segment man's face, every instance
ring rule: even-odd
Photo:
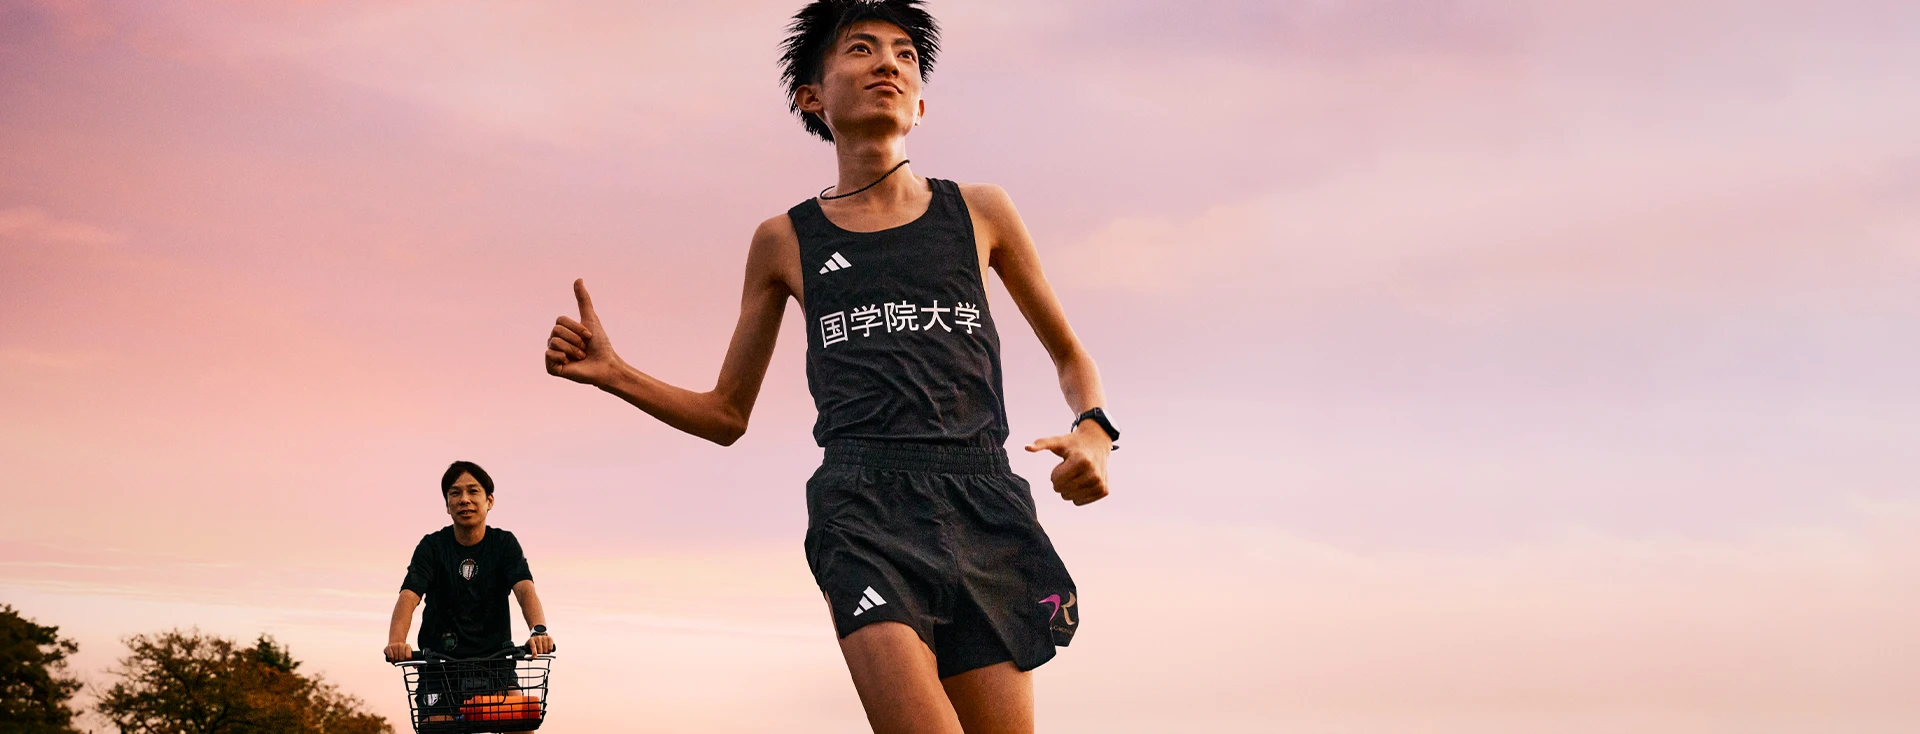
[[[447,491],[445,496],[447,510],[455,525],[465,528],[481,527],[485,525],[487,515],[493,505],[493,498],[488,496],[483,486],[468,473],[462,473]]]
[[[796,93],[801,110],[821,116],[839,139],[846,133],[883,135],[889,132],[907,133],[924,114],[918,53],[910,37],[899,27],[882,21],[866,20],[848,27],[826,55],[819,83],[802,86]]]

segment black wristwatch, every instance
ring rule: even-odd
[[[542,625],[534,625],[530,631],[530,636],[547,636],[548,632],[546,626]]]
[[[1078,415],[1069,430],[1076,430],[1082,421],[1092,420],[1104,430],[1109,436],[1111,441],[1115,442],[1111,449],[1118,450],[1117,440],[1120,436],[1119,430],[1113,426],[1102,408],[1096,407]]]

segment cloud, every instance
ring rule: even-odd
[[[107,11],[97,0],[34,0],[33,4],[52,21],[55,29],[62,41],[70,46],[86,45],[111,36],[116,30],[116,24]]]
[[[99,248],[121,243],[123,236],[89,224],[55,218],[37,207],[20,206],[0,210],[0,245],[19,247],[31,245],[66,247]]]
[[[763,100],[769,110],[783,111],[773,72],[776,38],[790,9],[780,3],[715,5],[588,1],[534,5],[500,2],[453,4],[438,2],[266,4],[222,8],[220,13],[197,12],[190,4],[154,14],[148,46],[172,56],[211,59],[237,68],[294,70],[445,115],[478,131],[571,150],[593,150],[610,144],[652,146],[683,139],[685,130],[740,118],[745,100]]]
[[[1697,731],[1702,726],[1753,731],[1878,731],[1920,720],[1904,684],[1916,671],[1920,641],[1906,632],[1920,577],[1920,502],[1860,500],[1824,521],[1749,528],[1712,536],[1627,536],[1572,529],[1551,537],[1474,552],[1361,552],[1256,526],[1129,523],[1083,535],[1087,523],[1055,523],[1054,538],[1078,579],[1082,629],[1074,644],[1038,673],[1042,717],[1060,731],[1147,732],[1186,728],[1252,732],[1294,727],[1332,733],[1406,730],[1409,721],[1435,732],[1506,730],[1603,731],[1629,718],[1649,733]],[[541,587],[551,617],[564,621],[570,721],[611,726],[635,710],[701,730],[840,731],[860,717],[803,562],[791,547],[628,556],[539,556]],[[143,561],[129,554],[13,548],[32,563],[0,566],[0,587],[39,603],[24,611],[84,635],[83,648],[100,657],[117,636],[177,618],[212,620],[245,637],[264,628],[324,661],[378,706],[394,707],[388,672],[327,650],[373,650],[395,570],[249,562],[199,570],[180,560]],[[707,709],[716,686],[753,701],[782,703]],[[122,604],[155,612],[107,619],[100,610]],[[788,705],[829,712],[787,722]],[[736,686],[743,674],[770,687]],[[369,594],[332,593],[356,583]]]
[[[1544,154],[1526,150],[1405,151],[1183,217],[1131,216],[1116,219],[1058,254],[1060,277],[1078,286],[1163,294],[1237,290],[1288,300],[1404,299],[1429,305],[1513,306],[1573,292],[1613,299],[1629,293],[1667,297],[1725,299],[1778,298],[1861,286],[1894,287],[1920,274],[1920,226],[1898,157],[1783,150],[1770,157],[1751,157],[1742,144],[1718,147],[1703,141],[1697,145],[1638,149],[1610,144]]]
[[[1427,720],[1421,731],[1486,731],[1528,716],[1538,719],[1530,730],[1603,730],[1610,717],[1643,717],[1650,725],[1640,731],[1692,731],[1703,720],[1734,728],[1786,720],[1888,722],[1920,720],[1920,710],[1900,689],[1920,658],[1920,641],[1903,631],[1920,572],[1913,531],[1920,528],[1920,504],[1859,502],[1831,524],[1756,528],[1728,537],[1629,537],[1583,532],[1476,553],[1357,553],[1261,529],[1141,527],[1104,537],[1127,537],[1126,544],[1055,537],[1076,567],[1084,609],[1082,637],[1051,673],[1076,678],[1069,702],[1052,704],[1081,712],[1133,702],[1132,720],[1110,720],[1102,731],[1156,731],[1195,711],[1224,721],[1266,719],[1268,727],[1306,725],[1329,732],[1393,730],[1394,721]]]

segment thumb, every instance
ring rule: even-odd
[[[597,332],[600,324],[594,309],[591,298],[584,283],[584,279],[576,279],[573,286],[574,293],[577,301],[582,323]]]
[[[1064,436],[1053,436],[1039,439],[1025,447],[1026,451],[1036,453],[1049,450],[1059,456],[1065,457],[1067,443]]]

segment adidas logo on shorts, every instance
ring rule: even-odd
[[[871,586],[867,586],[857,607],[852,613],[853,616],[858,616],[864,612],[873,608],[887,603]]]

